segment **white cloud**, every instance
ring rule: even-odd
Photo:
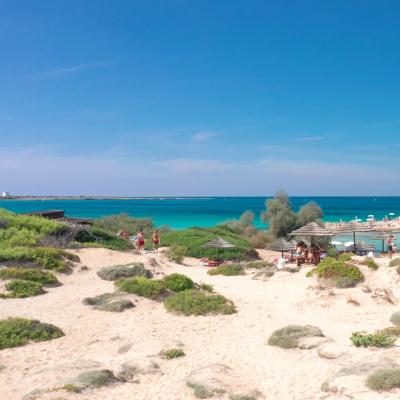
[[[203,131],[205,132],[200,132],[193,135],[192,137],[192,141],[196,143],[206,142],[217,135],[217,133],[212,131]]]
[[[296,142],[317,142],[322,141],[326,139],[328,137],[320,135],[322,136],[307,136],[295,138],[291,141]]]

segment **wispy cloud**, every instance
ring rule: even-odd
[[[295,138],[291,141],[296,142],[317,142],[322,141],[327,139],[327,136],[323,136],[322,135],[318,136],[306,136]]]
[[[196,143],[206,142],[207,141],[216,136],[217,136],[217,133],[212,131],[206,131],[202,132],[199,132],[193,135],[192,137],[192,141]]]
[[[48,78],[68,75],[81,72],[82,71],[90,69],[109,67],[117,63],[117,61],[101,61],[95,62],[85,63],[73,66],[67,67],[63,67],[45,71],[39,72],[31,76],[32,78],[37,79],[43,79]]]

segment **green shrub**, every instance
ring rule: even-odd
[[[362,260],[361,264],[366,266],[371,269],[376,270],[380,267],[379,266],[375,261],[373,258],[366,257],[364,260]]]
[[[9,318],[4,320],[0,320],[0,349],[10,348],[24,345],[31,341],[37,342],[41,341],[45,341],[58,338],[64,335],[60,329],[52,325],[43,323],[36,320],[30,320],[19,318]]]
[[[207,399],[212,397],[216,395],[220,395],[225,393],[225,390],[206,386],[201,384],[189,382],[187,382],[187,386],[192,389],[193,389],[193,396],[199,399]]]
[[[205,283],[201,283],[199,286],[200,289],[204,291],[212,293],[214,290],[213,285]]]
[[[173,349],[166,350],[162,352],[163,357],[169,360],[176,358],[179,358],[185,356],[184,350],[180,349],[173,348]]]
[[[108,370],[92,370],[83,372],[76,377],[70,384],[75,385],[81,391],[88,388],[98,388],[109,385],[117,383],[118,379],[114,375],[112,371]]]
[[[40,283],[44,285],[51,285],[59,283],[57,278],[51,273],[47,271],[44,271],[31,268],[2,268],[0,271],[0,279],[6,280],[11,279],[18,279],[28,281],[36,282]]]
[[[400,311],[398,312],[396,312],[392,314],[390,318],[390,323],[391,321],[394,325],[399,326],[400,326]]]
[[[194,282],[188,277],[184,275],[176,273],[173,273],[163,278],[163,281],[167,289],[168,289],[174,292],[179,292],[185,290],[194,288]]]
[[[154,299],[167,294],[167,290],[163,282],[159,280],[151,280],[147,278],[143,277],[136,277],[132,278],[121,279],[116,281],[115,282],[116,287],[125,292],[135,294],[144,297]]]
[[[143,276],[148,278],[152,278],[152,273],[144,267],[143,263],[139,263],[135,262],[130,264],[124,265],[118,265],[101,268],[97,273],[98,276],[103,279],[113,281],[122,278],[134,277]]]
[[[210,275],[221,275],[230,276],[241,275],[245,274],[243,266],[239,264],[222,264],[222,265],[210,269],[206,272]]]
[[[271,263],[266,261],[252,261],[245,264],[245,268],[260,269],[275,266]]]
[[[358,282],[348,277],[344,276],[345,277],[339,277],[336,279],[335,286],[338,288],[344,289],[349,288],[355,287],[357,283]]]
[[[168,255],[170,260],[180,264],[182,263],[187,250],[184,246],[174,245],[172,245],[169,250],[169,251]]]
[[[333,247],[332,246],[327,249],[327,256],[332,258],[336,258],[337,256],[337,250]]]
[[[388,391],[395,388],[400,388],[400,368],[392,368],[388,369],[379,369],[374,372],[368,376],[366,383],[367,387],[372,390],[377,391]]]
[[[120,237],[116,235],[117,231],[114,233],[110,233],[100,228],[93,226],[93,227],[83,230],[77,234],[75,238],[76,242],[81,244],[87,247],[100,247],[107,248],[113,250],[117,250],[121,251],[131,249],[134,247],[132,241]]]
[[[163,244],[170,247],[174,245],[181,246],[185,249],[185,256],[200,258],[205,257],[211,259],[223,258],[225,260],[234,260],[257,259],[258,255],[248,240],[235,233],[226,226],[218,226],[211,228],[193,228],[177,231],[172,231],[168,232],[163,235]],[[236,246],[233,248],[219,250],[214,248],[208,248],[203,246],[208,242],[217,238],[221,237]]]
[[[0,297],[5,298],[23,298],[40,295],[44,293],[42,284],[41,283],[22,280],[12,280],[6,283],[5,288],[11,293],[0,293]]]
[[[392,259],[389,263],[389,267],[399,267],[400,265],[400,259],[399,257],[397,258]]]
[[[344,253],[342,254],[338,257],[338,261],[343,262],[347,262],[351,260],[353,256],[353,254],[349,253]]]
[[[184,291],[178,293],[165,299],[164,303],[165,307],[168,311],[179,313],[187,316],[192,315],[223,314],[231,314],[236,312],[234,304],[221,295],[209,294],[192,289]]]
[[[391,326],[382,329],[376,332],[376,334],[379,334],[389,336],[400,337],[400,326]]]
[[[395,343],[396,339],[395,337],[379,333],[371,334],[367,334],[360,332],[356,332],[352,334],[350,339],[356,347],[386,347],[391,346]]]
[[[299,339],[306,337],[323,337],[324,335],[320,329],[316,327],[310,326],[290,325],[273,332],[268,341],[268,344],[272,346],[277,346],[285,349],[296,348],[299,343]]]
[[[121,312],[127,309],[133,308],[135,306],[130,300],[122,298],[119,293],[106,293],[90,298],[91,297],[83,299],[83,304],[93,306],[94,309],[102,311],[117,312]]]

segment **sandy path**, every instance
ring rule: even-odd
[[[233,300],[239,313],[229,316],[188,317],[176,316],[166,312],[162,304],[132,296],[137,307],[119,314],[96,311],[82,304],[83,298],[113,291],[113,283],[101,280],[95,272],[104,266],[140,261],[147,263],[153,254],[141,256],[102,249],[84,249],[76,252],[89,270],[80,271],[78,266],[70,276],[59,275],[64,286],[49,289],[46,295],[26,299],[0,300],[0,319],[12,316],[34,318],[57,325],[66,333],[65,337],[56,340],[0,351],[0,363],[6,367],[0,374],[0,399],[17,400],[33,389],[54,386],[85,369],[104,368],[118,371],[122,363],[128,360],[141,362],[156,361],[160,366],[161,374],[141,375],[138,383],[127,383],[77,394],[62,391],[44,398],[99,400],[107,399],[130,400],[182,400],[194,398],[185,384],[187,375],[191,370],[213,363],[222,363],[237,369],[247,379],[249,387],[260,389],[269,400],[309,400],[322,398],[321,383],[338,369],[337,361],[319,358],[314,350],[285,350],[265,345],[271,332],[288,324],[310,324],[320,327],[326,335],[352,351],[349,337],[353,331],[378,329],[389,325],[390,315],[397,310],[397,306],[380,302],[358,288],[345,291],[335,289],[335,296],[312,288],[313,280],[305,277],[307,268],[296,274],[281,271],[266,282],[251,279],[251,275],[236,277],[209,276],[195,259],[184,260],[189,266],[179,266],[169,262],[161,255],[155,255],[164,273],[179,272],[184,273],[196,281],[212,283],[216,291]],[[382,269],[373,274],[379,285],[391,285],[395,297],[399,279],[392,270]],[[186,357],[170,361],[162,360],[158,355],[159,351],[183,344]],[[378,350],[357,349],[357,356],[368,356]],[[350,295],[362,304],[358,307],[347,302]],[[370,399],[399,398],[395,397],[374,394]],[[124,346],[130,349],[125,352],[119,350]],[[266,253],[262,257],[272,256]]]

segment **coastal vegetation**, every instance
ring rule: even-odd
[[[361,261],[361,264],[364,265],[373,270],[377,270],[379,267],[379,266],[373,258],[366,257],[366,258]]]
[[[400,312],[396,312],[392,314],[390,320],[394,325],[399,326],[400,326]]]
[[[36,296],[44,293],[43,286],[41,283],[24,280],[11,280],[5,284],[5,288],[8,292],[4,293],[0,293],[0,298],[23,298],[27,297]]]
[[[45,341],[58,338],[64,335],[62,331],[53,325],[44,323],[37,320],[33,320],[18,318],[9,318],[4,320],[0,320],[0,350],[24,345],[32,341],[34,342]]]
[[[240,264],[223,264],[216,267],[212,268],[207,271],[208,275],[222,275],[227,276],[244,275],[245,271],[242,265]]]
[[[95,310],[114,312],[121,312],[128,309],[135,307],[133,303],[129,300],[124,298],[118,293],[106,293],[90,298],[86,298],[83,300],[83,304],[92,306]]]
[[[369,334],[362,332],[354,332],[350,338],[353,344],[357,347],[388,347],[393,345],[396,341],[396,337],[391,335],[380,332]]]
[[[44,285],[53,285],[60,284],[56,276],[50,272],[31,268],[9,268],[4,268],[0,269],[0,279],[5,280],[13,279],[17,279],[35,282],[40,283]]]
[[[167,290],[164,283],[160,280],[155,280],[149,279],[145,277],[134,277],[130,278],[122,279],[115,281],[115,285],[118,289],[122,291],[151,299],[157,299],[168,294]]]
[[[307,326],[295,325],[289,325],[285,327],[280,329],[273,332],[268,341],[268,344],[272,346],[277,346],[285,349],[289,349],[298,347],[300,339],[307,337],[325,337],[321,330],[317,327],[306,325]]]
[[[165,276],[162,281],[167,289],[174,292],[180,292],[186,290],[195,288],[194,287],[194,282],[188,277],[182,274],[175,273]]]
[[[123,278],[143,276],[143,277],[150,278],[152,277],[152,273],[144,267],[143,263],[136,262],[125,265],[118,265],[101,268],[96,274],[102,279],[112,281]]]
[[[170,360],[177,358],[183,357],[185,356],[185,352],[181,349],[177,348],[172,348],[174,349],[169,349],[162,352],[163,359],[164,358]]]
[[[399,257],[392,259],[389,263],[389,267],[399,267],[400,265],[400,258]]]
[[[367,387],[375,391],[388,391],[395,388],[400,388],[400,368],[389,368],[385,369],[378,369],[368,376],[366,383]]]

